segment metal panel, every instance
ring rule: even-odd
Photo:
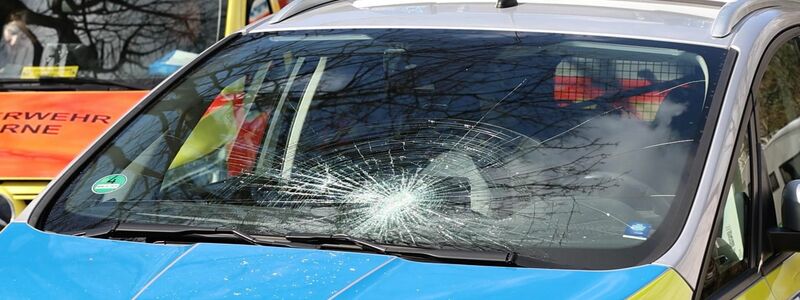
[[[311,9],[315,7],[336,1],[337,0],[297,0],[290,3],[285,7],[283,8],[270,19],[267,22],[267,24],[275,24],[283,21],[296,15]]]
[[[402,4],[403,0],[384,0],[400,3],[395,5],[369,0],[362,0],[357,2],[337,1],[294,16],[290,19],[277,23],[264,23],[248,28],[248,32],[257,32],[310,29],[361,28],[423,28],[488,30],[561,33],[634,38],[726,47],[730,42],[728,38],[712,38],[709,33],[719,9],[718,7],[698,5],[651,4],[632,1],[618,1],[600,0],[609,4],[605,6],[592,6],[583,1],[581,6],[575,0],[556,3],[544,1],[521,1],[519,6],[506,9],[498,9],[487,3],[455,3],[451,1],[444,3],[430,3]]]
[[[724,5],[714,23],[712,30],[712,36],[717,37],[724,37],[731,33],[734,27],[742,21],[747,16],[759,10],[790,4],[792,2],[799,3],[792,0],[773,0],[751,1],[742,1],[730,2]]]
[[[246,298],[250,299],[273,298],[325,299],[335,295],[340,299],[364,298],[369,299],[416,299],[420,298],[485,299],[554,299],[595,298],[624,299],[668,271],[664,266],[649,265],[610,271],[594,271],[523,268],[418,262],[386,255],[323,250],[201,243],[191,246],[162,245],[71,236],[40,232],[23,223],[12,223],[0,236],[0,265],[14,272],[0,272],[0,286],[4,298],[76,298],[131,299],[134,295],[144,299]]]
[[[732,42],[731,47],[739,52],[722,108],[700,184],[689,217],[681,235],[675,245],[655,263],[673,266],[683,276],[692,287],[696,287],[717,209],[723,193],[724,184],[736,141],[736,135],[741,122],[749,90],[762,55],[773,38],[787,28],[800,24],[800,12],[777,7],[758,11],[747,18],[738,30],[731,34]]]

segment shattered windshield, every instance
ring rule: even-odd
[[[535,33],[452,30],[378,29],[270,32],[239,37],[179,81],[134,120],[70,180],[43,221],[44,229],[64,233],[120,220],[127,222],[223,226],[254,234],[283,236],[291,233],[344,234],[378,243],[425,248],[482,251],[512,251],[567,265],[591,268],[636,264],[675,237],[694,193],[693,173],[702,166],[701,139],[726,51],[720,49],[658,42]],[[598,260],[587,251],[606,257]]]
[[[29,0],[1,0],[0,5],[0,31],[0,82],[16,79],[34,79],[50,77],[81,79],[107,80],[147,90],[196,56],[220,37],[223,23],[221,1],[215,0],[77,0],[55,1]]]

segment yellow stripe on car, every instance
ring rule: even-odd
[[[681,276],[677,272],[672,269],[669,269],[649,284],[632,295],[628,299],[634,300],[643,299],[691,299],[693,291]]]
[[[800,293],[800,254],[794,254],[781,264],[782,265],[769,273],[766,278],[776,299],[791,299],[791,297],[796,296]]]

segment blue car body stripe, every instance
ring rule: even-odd
[[[411,261],[399,257],[364,253],[242,245],[201,243],[194,246],[161,245],[70,236],[41,232],[23,223],[13,223],[0,233],[0,289],[7,298],[112,299],[130,299],[136,295],[140,299],[245,299],[250,298],[323,299],[335,296],[339,299],[407,299],[456,298],[460,299],[539,298],[624,298],[636,292],[669,268],[657,265],[647,265],[618,270],[596,271],[482,266]]]

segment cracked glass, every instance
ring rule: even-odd
[[[705,125],[726,51],[708,47],[648,41],[538,33],[456,30],[402,29],[340,30],[261,32],[236,39],[174,83],[86,163],[52,203],[42,222],[44,229],[59,232],[75,231],[117,221],[230,227],[253,234],[282,236],[292,233],[343,234],[386,245],[478,251],[511,251],[559,264],[582,268],[604,268],[634,265],[654,255],[657,248],[675,239],[694,193],[690,174],[698,171]],[[93,193],[93,186],[101,177],[122,174],[127,180],[108,193]]]

